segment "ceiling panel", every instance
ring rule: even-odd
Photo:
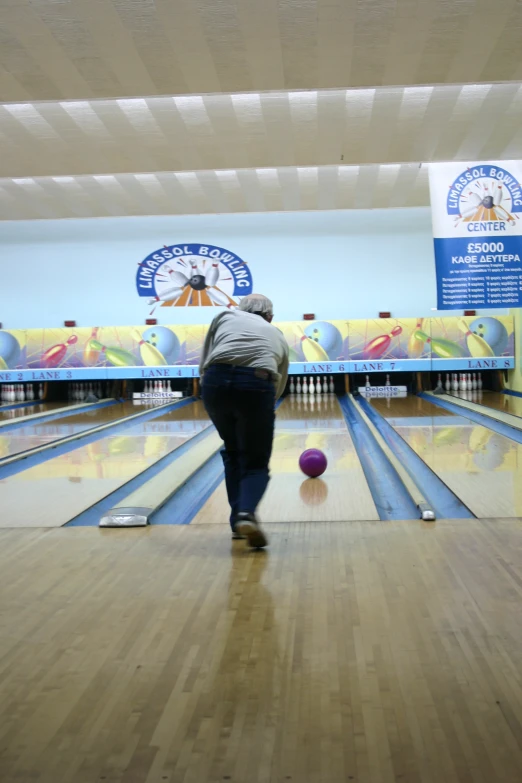
[[[427,166],[404,164],[359,166],[285,167],[261,169],[213,170],[81,176],[28,177],[0,180],[0,212],[4,220],[81,217],[248,212],[422,206],[429,205]]]
[[[89,101],[0,104],[0,176],[12,177],[169,171],[382,163],[522,157],[522,88],[518,83],[499,84],[426,86],[420,87],[174,96]]]
[[[84,99],[121,96],[334,88],[516,80],[522,79],[522,3],[518,0],[283,0],[67,0],[0,0],[0,101]]]

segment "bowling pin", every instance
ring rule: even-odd
[[[478,373],[477,376],[477,390],[481,391],[483,387],[481,373]]]
[[[445,390],[448,392],[452,391],[451,390],[451,386],[450,377],[448,373],[446,373]]]
[[[458,327],[466,336],[466,343],[471,356],[474,357],[494,357],[494,352],[487,342],[481,337],[471,332],[465,322],[460,318],[457,323]]]
[[[206,286],[211,287],[215,285],[219,278],[219,266],[217,263],[213,263],[209,270],[207,272],[205,276],[205,282]]]
[[[316,393],[320,395],[322,391],[321,382],[320,383],[320,378],[318,375],[316,383]]]
[[[138,342],[140,350],[140,354],[144,364],[147,366],[155,366],[166,365],[167,363],[162,353],[154,346],[143,339],[137,329],[131,329],[131,337]]]
[[[169,275],[169,279],[176,287],[180,287],[183,289],[189,282],[188,278],[184,274],[178,270],[173,270],[167,267],[164,271]]]
[[[91,347],[90,342],[92,339],[96,340],[98,336],[98,332],[100,327],[93,327],[89,340],[86,342],[83,353],[83,362],[84,366],[94,366],[98,359],[99,355],[99,351],[97,351]]]
[[[385,386],[389,386],[391,385],[390,381],[390,377],[388,373],[386,376]]]
[[[472,390],[476,391],[477,389],[477,384],[476,373],[473,373],[472,380]]]
[[[297,378],[296,387],[296,392],[299,396],[301,393],[301,383],[299,375]]]
[[[303,379],[302,390],[304,395],[308,393],[307,380],[305,376]]]
[[[464,373],[461,374],[460,389],[462,391],[467,391],[467,387],[466,374]]]
[[[311,376],[309,379],[309,386],[308,390],[310,395],[314,395],[315,391],[313,379]]]
[[[152,305],[160,301],[166,301],[178,298],[181,294],[183,292],[183,288],[179,287],[175,287],[167,289],[148,301],[148,305]]]
[[[458,377],[456,373],[454,373],[452,377],[452,389],[453,391],[457,391],[459,390],[459,386]]]
[[[65,343],[55,345],[48,349],[42,356],[42,365],[47,368],[58,367],[64,360],[69,346],[74,345],[78,339],[76,335],[71,335]]]
[[[329,393],[328,381],[327,376],[323,376],[323,385],[322,383],[323,393],[327,394],[328,393]]]
[[[304,334],[304,332],[300,326],[296,325],[295,324],[294,329],[295,334],[299,337],[303,353],[306,360],[311,362],[322,361],[328,361],[329,359],[328,355],[322,346]]]
[[[365,382],[365,388],[367,389],[371,388],[370,379],[369,380],[369,375],[366,375]]]
[[[295,391],[295,386],[293,377],[292,375],[290,379],[289,390],[291,395],[294,395]]]
[[[465,353],[459,344],[444,338],[430,338],[426,333],[422,332],[426,342],[431,346],[432,353],[441,358],[461,358],[465,356]]]
[[[105,354],[105,358],[114,366],[137,366],[137,361],[133,354],[126,350],[115,347],[110,347],[102,345],[98,340],[92,340],[90,341],[95,349]]]
[[[418,333],[422,329],[424,318],[418,318],[417,321],[416,328],[410,336],[408,342],[407,351],[409,358],[415,358],[420,357],[424,349],[425,342]]]
[[[212,301],[216,304],[225,306],[230,309],[234,306],[229,299],[223,292],[218,289],[212,288],[207,288],[206,293]]]
[[[39,398],[41,401],[44,397],[44,387],[42,383],[40,383],[39,385],[38,392]]]
[[[499,206],[500,205],[502,200],[503,200],[503,189],[501,185],[499,185],[497,189],[493,195],[493,202],[495,206]]]
[[[393,338],[401,334],[402,332],[402,327],[398,325],[393,328],[389,334],[381,335],[373,339],[367,344],[363,350],[364,358],[369,359],[377,359],[382,357],[388,348]],[[421,330],[417,330],[414,334],[418,334],[420,340],[420,336],[424,334]]]
[[[333,376],[330,376],[329,389],[330,394],[334,394],[335,390],[335,386]]]

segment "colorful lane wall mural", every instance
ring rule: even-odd
[[[458,317],[295,322],[278,323],[290,347],[291,373],[375,372],[485,369],[505,369],[514,367],[514,328],[512,316],[492,317],[479,316],[471,318]],[[89,327],[0,331],[0,382],[32,380],[63,380],[101,377],[198,377],[199,357],[208,326],[155,326]]]

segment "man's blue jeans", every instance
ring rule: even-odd
[[[228,499],[231,509],[230,524],[234,527],[236,515],[240,512],[255,512],[269,481],[269,465],[272,449],[275,415],[275,386],[268,373],[254,368],[217,364],[209,367],[205,372],[202,387],[202,398],[206,409],[224,444],[222,453]]]

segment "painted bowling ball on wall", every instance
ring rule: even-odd
[[[505,326],[500,321],[493,317],[477,317],[469,326],[470,331],[485,340],[494,352],[495,356],[501,356],[507,348],[508,340],[508,334]]]
[[[21,350],[20,346],[16,338],[8,332],[4,331],[0,331],[0,369],[11,369],[16,367],[20,358]]]
[[[320,345],[325,350],[328,355],[329,359],[334,360],[338,359],[342,355],[343,342],[341,334],[336,326],[328,322],[317,321],[306,327],[304,331],[305,335]]]
[[[161,326],[153,326],[146,330],[142,335],[142,339],[157,348],[169,365],[175,364],[178,359],[180,351],[180,345],[178,337],[169,328]]]

